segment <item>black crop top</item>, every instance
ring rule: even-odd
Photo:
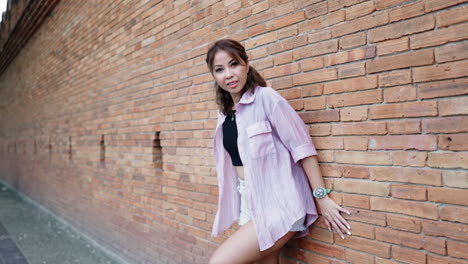
[[[238,138],[238,134],[237,127],[235,119],[235,109],[233,112],[228,114],[223,124],[223,143],[224,147],[229,154],[231,158],[233,166],[243,166],[238,150],[237,140]]]

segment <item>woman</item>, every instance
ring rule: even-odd
[[[327,226],[337,231],[344,240],[343,232],[350,235],[350,227],[340,212],[350,213],[329,198],[319,168],[316,156],[316,152],[304,123],[284,98],[273,89],[266,86],[266,82],[256,70],[250,66],[245,49],[239,42],[227,39],[217,41],[209,50],[206,59],[209,69],[215,80],[216,94],[220,112],[214,138],[214,149],[219,187],[218,211],[215,218],[212,235],[215,236],[229,227],[237,219],[241,227],[216,250],[210,259],[210,263],[278,263],[280,249],[292,237],[301,237],[307,235],[309,226],[317,219],[317,213],[312,195],[315,196]],[[311,193],[310,186],[315,190]]]

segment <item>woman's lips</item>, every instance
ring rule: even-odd
[[[237,86],[238,81],[235,81],[231,82],[227,83],[227,84],[229,87],[234,88]]]

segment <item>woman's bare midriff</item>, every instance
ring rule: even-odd
[[[237,174],[237,175],[240,179],[244,180],[244,170],[243,166],[235,166]]]

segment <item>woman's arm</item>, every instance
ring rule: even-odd
[[[344,233],[351,235],[350,229],[351,228],[347,221],[341,216],[340,211],[345,213],[350,214],[350,212],[336,204],[327,194],[326,196],[320,199],[316,198],[317,203],[320,209],[322,215],[329,230],[332,228],[338,232],[342,239],[344,239]],[[301,160],[301,163],[308,177],[310,183],[313,189],[320,187],[325,187],[325,185],[322,177],[317,159],[317,156],[310,156]]]

